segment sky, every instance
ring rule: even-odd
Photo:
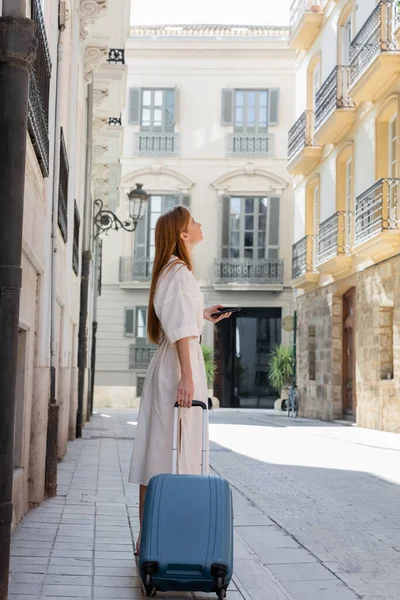
[[[173,24],[236,24],[259,25],[287,25],[289,21],[289,6],[293,0],[153,0],[132,0],[132,14],[131,21],[132,25]]]

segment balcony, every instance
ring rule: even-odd
[[[273,136],[270,134],[240,134],[234,133],[229,136],[228,141],[228,157],[253,157],[268,158],[273,156]]]
[[[147,369],[156,351],[157,347],[158,346],[154,345],[148,344],[146,340],[137,339],[136,344],[137,345],[131,344],[129,350],[129,369]]]
[[[400,56],[398,44],[395,35],[398,24],[399,15],[398,11],[397,0],[380,0],[376,7],[351,44],[350,51],[350,94],[355,103],[374,101],[389,88],[400,72]]]
[[[173,133],[145,133],[141,132],[137,134],[136,141],[136,155],[139,156],[168,157],[177,156],[179,149],[179,134]]]
[[[350,75],[350,68],[343,66],[337,66],[321,87],[316,96],[315,127],[315,139],[318,145],[338,143],[344,136],[351,127],[355,119],[355,107],[353,102],[349,95]]]
[[[324,10],[328,0],[294,0],[290,9],[290,22],[292,30],[290,38],[290,45],[293,49],[300,50],[309,49],[315,40],[322,26]]]
[[[382,260],[399,253],[400,235],[400,179],[381,179],[356,199],[355,224],[355,249],[358,256],[371,259],[375,261]]]
[[[338,212],[320,224],[318,238],[316,264],[320,274],[329,274],[334,277],[343,276],[351,266],[351,237],[352,227],[351,214],[347,212]]]
[[[34,64],[30,76],[30,82],[28,104],[28,131],[43,177],[48,177],[49,173],[49,135],[48,126],[49,98],[51,71],[51,62],[45,27],[40,0],[33,0],[32,3],[31,15],[37,26],[36,36],[38,41],[38,45]]]
[[[130,257],[120,257],[119,272],[119,281],[122,283],[133,283],[135,282],[148,284],[151,280],[153,263],[151,259],[146,257],[142,258],[136,258],[128,256]],[[148,288],[148,285],[144,286]]]
[[[110,64],[118,64],[125,65],[125,50],[123,49],[114,49],[114,48],[109,50],[109,55],[107,61]]]
[[[246,290],[248,285],[275,286],[282,288],[283,284],[283,261],[279,259],[222,259],[214,260],[214,287],[224,289],[228,289],[232,286],[235,290],[239,286],[245,286]]]
[[[322,155],[322,147],[317,145],[314,135],[314,111],[306,110],[296,122],[289,132],[288,157],[289,162],[288,167],[289,172],[293,175],[307,175],[316,167],[320,160]]]
[[[314,269],[314,236],[306,236],[292,246],[292,283],[293,287],[307,291],[316,287],[319,280],[319,274]]]

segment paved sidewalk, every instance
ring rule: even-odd
[[[399,462],[400,436],[336,426],[300,419],[294,421],[266,411],[214,411],[210,414],[211,466],[232,483],[234,496],[235,528],[235,554],[234,577],[227,600],[383,600],[397,600],[400,596],[400,487],[388,481],[400,483]],[[14,537],[12,548],[10,600],[73,600],[102,599],[119,600],[142,598],[140,584],[133,557],[133,544],[138,532],[138,495],[136,487],[126,482],[137,415],[135,411],[113,411],[106,409],[94,415],[84,432],[84,439],[70,443],[67,456],[59,466],[59,493],[57,498],[47,501],[28,515]],[[170,599],[216,598],[216,595],[158,594]],[[365,458],[365,476],[358,477],[362,462]],[[340,464],[340,447],[346,467]]]

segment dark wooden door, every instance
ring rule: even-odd
[[[356,398],[355,369],[356,360],[355,351],[355,288],[353,288],[343,296],[343,415],[356,418]]]

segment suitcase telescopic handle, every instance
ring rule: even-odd
[[[203,418],[202,429],[202,449],[201,468],[203,477],[207,474],[207,467],[206,463],[207,457],[207,450],[206,446],[207,438],[208,410],[207,406],[203,401],[192,400],[192,407],[198,407],[202,409]],[[173,437],[172,460],[172,474],[177,474],[178,450],[178,429],[179,407],[178,401],[174,406],[174,414]]]

